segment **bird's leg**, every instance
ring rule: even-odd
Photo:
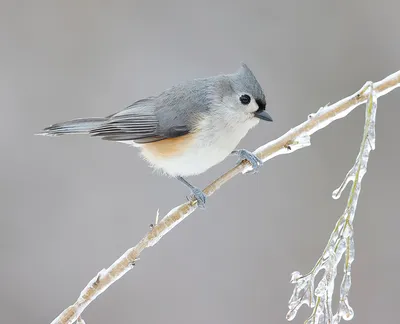
[[[206,196],[203,192],[203,191],[196,187],[195,187],[192,185],[182,177],[181,176],[177,176],[176,179],[183,183],[186,186],[190,189],[193,196],[197,201],[198,207],[202,209],[206,208],[205,207],[206,201]]]
[[[249,161],[252,166],[252,170],[247,173],[254,173],[258,172],[263,163],[258,157],[251,152],[247,150],[243,149],[238,149],[240,150],[233,150],[231,154],[237,155],[239,156],[239,160],[238,163],[240,163],[244,160],[245,160]]]

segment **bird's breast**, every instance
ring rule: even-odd
[[[254,126],[254,121],[252,124],[248,123],[243,123],[234,127],[219,127],[213,129],[209,127],[200,127],[195,132],[179,137],[141,145],[142,154],[147,161],[154,167],[163,171],[172,176],[187,176],[196,175],[204,172],[208,169],[224,160],[236,147],[240,141],[246,134],[250,128]]]

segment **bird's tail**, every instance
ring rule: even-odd
[[[107,118],[82,118],[73,120],[54,124],[44,129],[36,135],[51,136],[58,136],[70,134],[89,134],[90,131],[100,126],[107,121]]]

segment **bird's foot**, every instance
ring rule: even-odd
[[[201,209],[205,209],[206,205],[206,200],[207,196],[205,195],[203,191],[195,187],[193,187],[192,189],[191,187],[192,195],[188,197],[188,200],[196,199],[198,207]]]
[[[203,191],[192,185],[182,177],[181,176],[177,176],[176,178],[191,190],[192,195],[186,198],[189,200],[193,200],[194,198],[197,202],[199,208],[204,209],[205,209],[206,201],[206,196]]]
[[[263,164],[263,162],[256,155],[249,151],[244,149],[240,149],[232,152],[232,154],[238,155],[239,159],[238,164],[245,160],[249,161],[252,166],[252,170],[245,173],[247,173],[253,174],[259,171],[259,169]]]

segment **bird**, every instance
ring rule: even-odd
[[[142,157],[155,169],[166,175],[177,179],[190,189],[192,198],[200,208],[205,208],[206,198],[204,192],[187,181],[187,177],[201,174],[221,162],[230,155],[237,155],[240,161],[248,160],[252,167],[252,172],[256,172],[263,163],[258,157],[246,149],[235,149],[246,134],[262,120],[272,122],[272,118],[266,111],[266,97],[263,90],[252,71],[245,63],[241,63],[239,69],[232,73],[188,80],[175,85],[156,95],[141,99],[121,110],[106,117],[79,118],[54,124],[45,128],[36,135],[55,136],[74,134],[87,135],[105,140],[124,143],[139,149]]]

